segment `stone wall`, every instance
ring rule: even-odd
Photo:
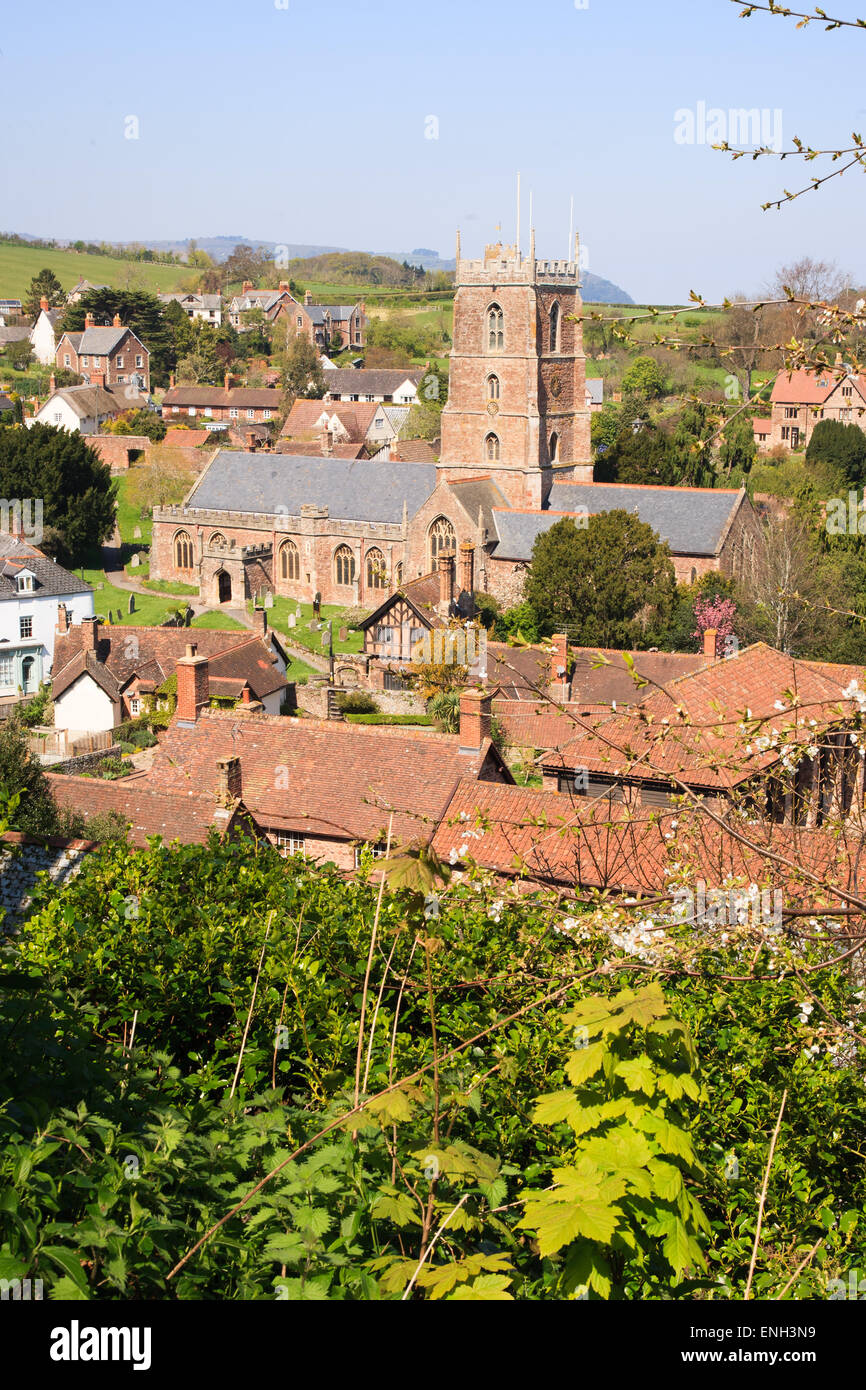
[[[52,765],[50,770],[54,773],[77,775],[94,770],[106,757],[120,757],[122,751],[119,744],[116,743],[107,748],[79,755],[70,759]]]
[[[88,436],[88,443],[99,455],[102,461],[110,466],[112,473],[120,473],[125,472],[138,455],[146,454],[152,443],[146,436],[102,434]]]
[[[0,845],[0,905],[6,914],[0,930],[15,929],[26,917],[39,875],[45,872],[59,889],[80,870],[85,854],[95,847],[93,841],[50,839],[39,841],[15,832],[5,832]]]

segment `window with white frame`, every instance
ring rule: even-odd
[[[130,711],[132,715],[137,716],[141,710],[141,700],[137,697],[132,697],[130,700]]]
[[[237,419],[238,415],[238,410],[234,407],[230,407],[229,414],[231,419]]]
[[[28,615],[19,617],[19,637],[22,639],[30,639],[33,635],[33,617]]]
[[[255,417],[255,412],[254,408],[248,408],[246,412],[247,417],[248,421],[253,421]]]
[[[275,837],[277,845],[283,857],[295,854],[303,854],[305,850],[305,837],[294,832],[277,831]]]
[[[375,860],[387,858],[387,846],[386,842],[368,843],[364,845],[360,845],[355,848],[355,869],[360,868],[362,855],[366,849],[371,858]]]
[[[64,356],[64,366],[69,369],[71,365],[71,359],[70,354],[66,353]]]
[[[140,355],[136,355],[135,362],[136,367],[141,368],[144,366],[144,362],[143,355],[138,354]]]
[[[9,655],[0,657],[0,687],[4,688],[15,687],[17,683],[16,676],[16,668],[15,658]]]
[[[21,573],[17,578],[17,584],[18,592],[32,592],[34,587],[34,578],[32,574],[28,573]]]
[[[269,408],[263,411],[263,420],[270,420],[272,414]]]
[[[124,359],[122,355],[118,355],[116,358],[116,365],[119,369],[124,367]]]

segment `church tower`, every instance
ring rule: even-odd
[[[553,480],[592,481],[590,411],[586,404],[577,239],[573,261],[536,260],[532,232],[529,256],[523,256],[518,246],[488,245],[482,259],[462,259],[458,234],[453,340],[450,362],[449,399],[442,413],[441,474],[450,480],[490,474],[513,508],[543,508]]]

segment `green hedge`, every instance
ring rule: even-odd
[[[379,725],[415,725],[430,726],[435,722],[429,715],[412,715],[369,713],[347,713],[344,718],[349,722],[360,724]]]

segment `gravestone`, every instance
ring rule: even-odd
[[[131,614],[135,612],[135,594],[130,592],[128,602],[128,613]]]
[[[295,614],[291,613],[288,616],[288,627],[291,629],[295,628],[296,624],[296,618]]]
[[[264,609],[272,609],[274,605],[274,597],[272,593],[268,592],[265,596],[264,601]]]
[[[342,626],[339,631],[339,640],[342,642],[346,642],[348,638],[348,628]]]
[[[130,562],[132,567],[139,567],[140,563],[140,556],[138,552],[133,554]]]
[[[137,526],[134,529],[133,535],[134,539],[141,539],[142,535],[141,528]]]

